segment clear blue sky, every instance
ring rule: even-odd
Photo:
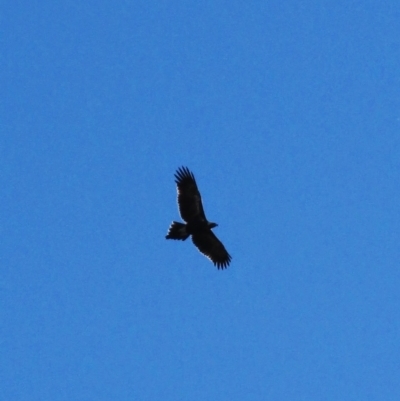
[[[0,401],[215,400],[400,401],[400,182],[400,2],[391,1],[153,1],[21,1],[4,1],[1,7],[0,212]],[[173,173],[182,164],[194,172],[202,194],[207,217],[220,225],[214,230],[233,257],[230,268],[220,272],[187,241],[183,243],[164,240],[170,221],[179,219]]]

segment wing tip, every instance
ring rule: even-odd
[[[219,269],[223,270],[225,269],[229,266],[232,259],[231,255],[228,254],[225,260],[221,261],[213,261],[214,265],[218,268],[216,269],[221,270]]]
[[[196,182],[195,179],[193,172],[190,171],[188,167],[184,166],[180,166],[176,171],[174,175],[176,184],[178,184],[182,182],[182,180],[186,179],[190,179]]]

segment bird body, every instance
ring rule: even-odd
[[[190,235],[195,246],[207,257],[219,268],[226,268],[231,261],[231,257],[223,245],[211,230],[218,224],[207,221],[203,208],[199,191],[193,173],[186,167],[180,167],[175,174],[175,181],[177,186],[179,211],[182,218],[187,224],[173,221],[167,233],[166,239],[180,240],[185,241]]]

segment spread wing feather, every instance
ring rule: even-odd
[[[194,219],[206,219],[203,208],[201,198],[193,173],[186,167],[180,167],[175,174],[178,196],[178,202],[180,214],[183,220],[187,222],[191,221]]]
[[[199,250],[202,253],[211,260],[218,269],[223,269],[227,267],[231,261],[231,257],[219,239],[215,235],[211,230],[206,230],[192,235],[192,240],[194,244]]]

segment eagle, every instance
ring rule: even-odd
[[[180,240],[184,241],[191,235],[192,241],[199,251],[212,261],[218,269],[225,269],[230,263],[231,257],[221,242],[211,230],[219,225],[207,220],[204,212],[200,193],[198,189],[194,175],[187,167],[179,167],[174,175],[177,188],[177,200],[181,217],[187,224],[173,221],[169,228],[166,239]]]

